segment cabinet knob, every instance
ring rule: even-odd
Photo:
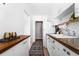
[[[25,44],[28,42],[26,41],[24,42],[22,43]]]
[[[71,55],[69,54],[71,53],[67,52],[68,55]]]
[[[66,49],[63,49],[64,52],[66,52]]]
[[[52,42],[55,43],[55,41]]]

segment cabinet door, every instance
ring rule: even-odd
[[[57,43],[56,46],[57,47],[58,47],[61,52],[60,54],[63,56],[74,56],[78,55],[63,45],[58,42],[55,43]]]
[[[14,49],[13,47],[9,49],[1,54],[0,55],[1,56],[14,56],[15,52],[14,53],[15,47]]]
[[[29,54],[29,43],[28,39],[27,39],[23,41],[15,46],[14,45],[15,51],[14,49],[15,54],[13,55],[18,56],[28,56]]]
[[[50,56],[56,56],[60,55],[59,52],[59,51],[55,45],[55,41],[56,42],[53,38],[49,37],[49,39],[48,46],[49,44],[48,49]]]
[[[47,43],[47,48],[50,56],[54,56],[53,48],[52,47],[53,43],[52,42],[51,37],[48,36]]]
[[[56,40],[55,45],[57,47],[59,55],[61,56],[65,56],[66,55],[65,51],[63,51],[64,46],[58,42]]]
[[[2,52],[1,56],[25,56],[29,55],[29,38],[28,38],[23,41],[14,46],[3,53]]]
[[[75,3],[75,17],[79,17],[79,3]]]
[[[47,48],[50,56],[51,54],[51,49],[50,42],[51,44],[49,36],[47,36]]]
[[[55,56],[61,56],[62,54],[61,50],[59,48],[58,42],[53,39],[52,42],[53,54]]]
[[[71,50],[65,47],[67,56],[78,56],[78,54],[77,54]]]

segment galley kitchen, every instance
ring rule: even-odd
[[[79,3],[1,3],[0,6],[0,56],[78,56],[79,54]]]

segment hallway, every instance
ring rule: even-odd
[[[29,56],[44,56],[43,47],[43,45],[42,40],[39,39],[35,41],[32,46],[29,52]]]

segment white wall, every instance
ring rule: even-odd
[[[31,46],[35,40],[35,36],[34,38],[35,34],[34,35],[35,30],[35,25],[34,27],[35,24],[32,17],[34,16],[31,16],[30,19],[31,20],[30,23],[30,30],[31,38],[30,36],[31,39],[30,40]]]
[[[55,28],[53,27],[53,23],[52,22],[44,21],[43,24],[43,45],[46,49],[47,45],[47,35],[45,34],[51,34],[55,33]]]
[[[27,11],[28,12],[27,9],[29,8],[25,7],[25,4],[20,3],[22,4],[12,3],[10,4],[4,5],[0,5],[0,38],[2,38],[4,32],[17,32],[18,35],[30,35],[30,15],[29,15],[26,13]],[[31,41],[29,37],[29,40],[29,48],[31,44],[30,43],[31,43],[30,40]],[[25,13],[25,11],[23,10],[27,10],[26,11]]]
[[[24,34],[24,28],[25,22],[24,13],[24,9],[23,5],[17,4],[9,4],[5,5],[0,5],[0,34],[1,34],[5,32],[13,32],[13,31],[18,33],[19,34]]]
[[[26,35],[30,35],[30,16],[27,16],[26,14],[24,15],[26,20],[25,22],[24,29],[24,34]]]

